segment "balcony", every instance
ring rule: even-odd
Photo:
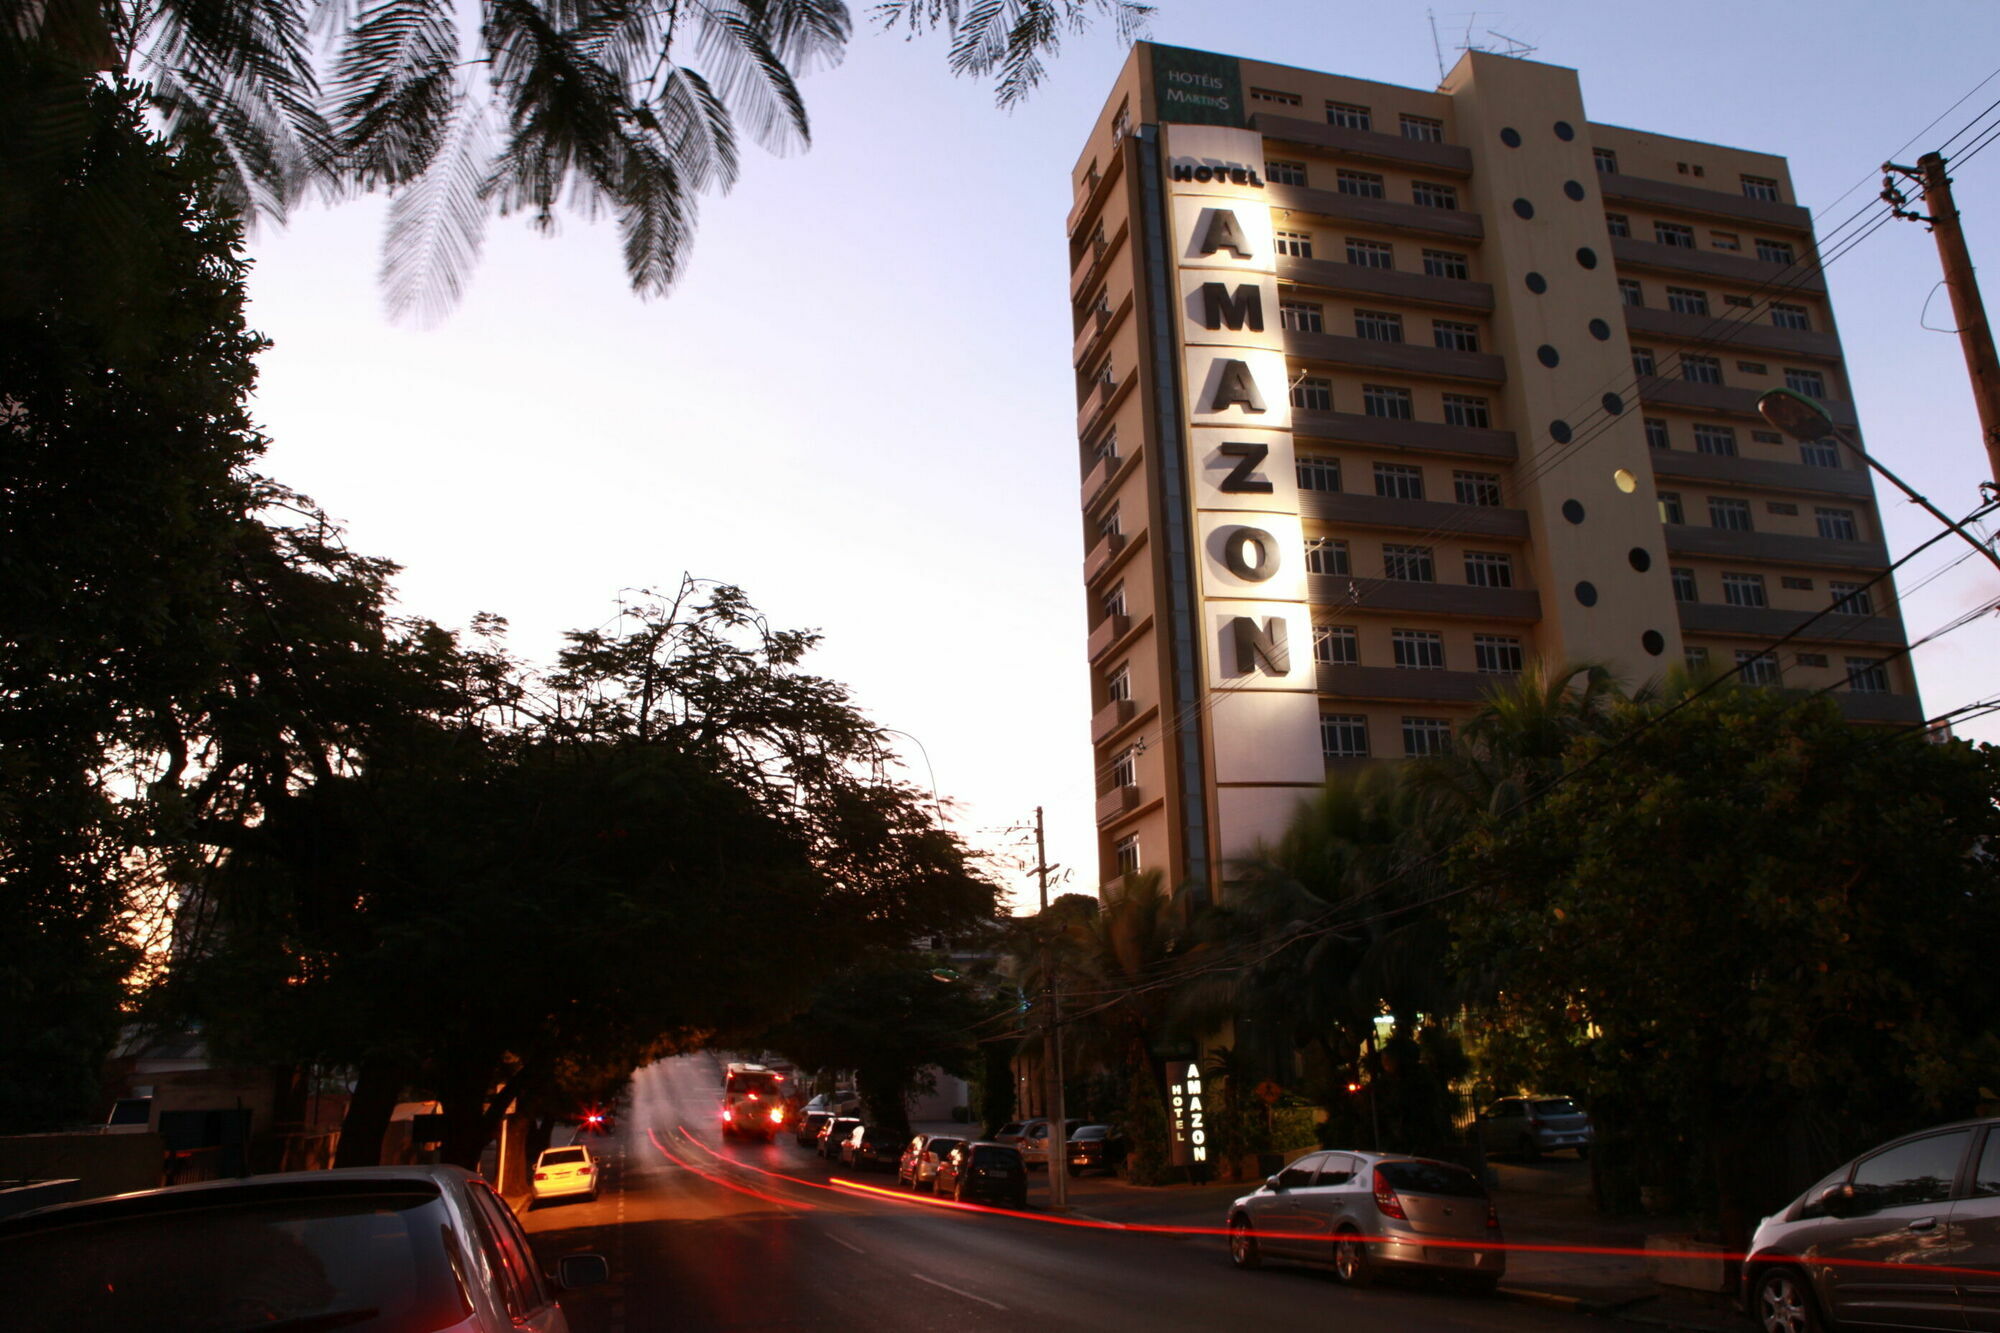
[[[1781,291],[1823,294],[1827,288],[1819,264],[1801,249],[1800,262],[1790,265],[1744,257],[1740,254],[1686,248],[1628,237],[1612,237],[1612,250],[1617,266],[1664,270],[1677,274],[1690,274],[1759,288],[1769,285]]]
[[[1104,341],[1122,322],[1132,305],[1132,295],[1127,293],[1112,310],[1093,308],[1084,318],[1074,341],[1072,365],[1077,369],[1096,359]]]
[[[1087,511],[1108,492],[1113,482],[1137,455],[1136,451],[1129,455],[1096,456],[1081,485],[1081,498],[1082,508]]]
[[[1111,196],[1111,186],[1122,177],[1125,154],[1121,143],[1110,153],[1104,169],[1096,184],[1089,189],[1073,208],[1066,222],[1066,235],[1071,236],[1073,250],[1080,249],[1079,232],[1101,209],[1104,202]]]
[[[1659,376],[1642,376],[1638,382],[1638,395],[1642,403],[1676,407],[1697,411],[1731,415],[1760,420],[1755,404],[1763,391]],[[1837,427],[1854,428],[1859,424],[1853,403],[1835,400],[1821,400],[1821,405]]]
[[[1077,420],[1077,433],[1079,437],[1089,435],[1104,413],[1124,397],[1136,376],[1129,370],[1123,377],[1108,385],[1100,378],[1093,381],[1079,408]]]
[[[1321,663],[1316,666],[1318,691],[1325,695],[1345,699],[1414,701],[1428,703],[1482,703],[1491,691],[1513,682],[1515,676],[1458,671],[1334,665]]]
[[[1100,248],[1087,241],[1072,261],[1082,266],[1074,270],[1070,290],[1070,299],[1074,302],[1097,284],[1128,238],[1130,225],[1121,218],[1115,231],[1106,237],[1106,243]]]
[[[1094,583],[1113,566],[1129,544],[1128,535],[1118,532],[1102,535],[1086,554],[1084,565],[1084,576],[1087,585]]]
[[[1669,553],[1761,562],[1879,571],[1889,566],[1889,553],[1879,541],[1839,541],[1810,536],[1668,524],[1663,526]]]
[[[1898,723],[1915,726],[1926,720],[1919,699],[1914,695],[1889,693],[1867,694],[1841,690],[1833,694],[1847,719],[1852,722]]]
[[[1351,493],[1335,493],[1299,490],[1301,512],[1304,517],[1347,526],[1408,529],[1457,535],[1526,539],[1529,535],[1528,520],[1523,510],[1422,500],[1403,499]]]
[[[1483,223],[1479,214],[1461,210],[1447,210],[1352,195],[1304,186],[1269,185],[1266,190],[1271,207],[1309,213],[1334,221],[1344,221],[1458,241],[1477,241],[1483,238]]]
[[[1462,584],[1421,583],[1387,579],[1315,574],[1308,576],[1310,598],[1316,605],[1374,611],[1397,611],[1483,619],[1532,622],[1541,619],[1539,595],[1533,590],[1485,588]]]
[[[1293,408],[1293,434],[1326,442],[1368,445],[1392,451],[1452,455],[1482,459],[1515,460],[1519,456],[1516,440],[1512,431],[1451,426],[1441,423],[1374,417],[1358,414]]]
[[[1677,603],[1680,623],[1684,631],[1744,637],[1767,643],[1785,637],[1813,618],[1816,612],[1764,607],[1741,607],[1718,603]],[[1840,613],[1824,615],[1800,636],[1807,641],[1902,646],[1904,642],[1902,627],[1894,618]]]
[[[1495,307],[1491,284],[1430,276],[1420,272],[1381,269],[1331,260],[1305,259],[1281,255],[1277,259],[1277,276],[1283,282],[1346,294],[1358,294],[1400,302],[1458,310],[1489,312]]]
[[[1471,151],[1457,144],[1410,140],[1401,136],[1267,113],[1254,114],[1251,126],[1268,139],[1352,158],[1359,158],[1434,174],[1468,178],[1472,172]]]
[[[1492,385],[1500,385],[1506,381],[1505,361],[1497,355],[1445,350],[1421,344],[1389,342],[1331,334],[1284,331],[1284,348],[1288,357],[1347,368],[1407,375],[1450,378]]]
[[[1638,204],[1677,213],[1697,213],[1707,217],[1724,218],[1739,222],[1809,233],[1812,225],[1807,209],[1779,202],[1751,199],[1740,194],[1617,173],[1599,173],[1597,178],[1601,192],[1608,203]]]
[[[1132,630],[1132,620],[1129,615],[1119,614],[1104,617],[1090,630],[1087,642],[1089,662],[1095,663],[1109,651],[1113,645],[1123,640]]]
[[[1651,450],[1652,469],[1656,478],[1701,481],[1781,491],[1814,493],[1856,500],[1872,500],[1872,489],[1868,473],[1848,467],[1831,468],[1739,456],[1719,456],[1681,450]]]
[[[1093,745],[1100,743],[1132,720],[1136,714],[1134,702],[1130,698],[1111,701],[1094,713],[1091,726],[1091,737]]]
[[[1102,826],[1137,808],[1140,803],[1140,789],[1135,785],[1126,785],[1114,788],[1098,797],[1096,804],[1096,823]]]
[[[1624,312],[1628,335],[1671,338],[1783,356],[1838,361],[1841,356],[1839,341],[1832,333],[1781,328],[1767,322],[1755,323],[1738,318],[1747,312],[1723,306],[1714,316],[1692,315],[1659,308],[1625,306]]]

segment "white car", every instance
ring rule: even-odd
[[[532,1176],[532,1193],[535,1201],[583,1194],[594,1201],[598,1196],[600,1170],[588,1148],[578,1145],[545,1149],[537,1159]]]

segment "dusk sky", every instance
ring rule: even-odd
[[[1067,41],[1046,85],[1013,114],[994,109],[990,88],[949,76],[944,42],[881,34],[860,6],[847,62],[804,81],[815,144],[784,160],[748,148],[737,190],[705,202],[691,265],[671,297],[643,302],[627,288],[615,229],[570,217],[553,240],[497,219],[462,307],[427,330],[390,322],[375,284],[384,202],[308,209],[255,239],[251,324],[272,339],[253,410],[274,441],[265,468],[345,521],[356,549],[401,562],[401,609],[462,628],[481,610],[509,618],[514,652],[547,663],[565,630],[607,624],[622,589],[675,586],[683,571],[740,584],[775,625],[824,631],[810,669],[847,683],[905,751],[910,780],[960,804],[958,827],[974,846],[1033,860],[1032,810],[1047,807],[1050,858],[1075,871],[1063,889],[1096,889],[1083,560],[1064,220],[1072,204],[1068,174],[1125,53],[1109,28]],[[2000,5],[1988,0],[1637,3],[1547,0],[1471,16],[1472,39],[1498,50],[1492,30],[1536,47],[1531,59],[1577,68],[1593,120],[1783,154],[1823,234],[1875,199],[1885,158],[1910,162],[1966,126],[2000,123]],[[1827,274],[1866,440],[1874,453],[1951,514],[1973,509],[1987,466],[1932,239],[1919,224],[1889,222],[1832,263]],[[1410,86],[1435,87],[1439,64],[1422,7],[1301,0],[1159,0],[1152,40]],[[1938,544],[1897,575],[1912,641],[2000,596],[2000,575],[1960,544]],[[1925,713],[1935,715],[1999,693],[2000,623],[1990,616],[1914,652]],[[2000,298],[2000,151],[1953,169],[1971,251]],[[1934,533],[1935,522],[1877,483],[1891,551],[1898,556]],[[1467,13],[1437,11],[1446,65],[1467,36]],[[1020,866],[1001,874],[1019,904],[1033,906],[1033,881]],[[1997,715],[1967,723],[1960,734],[2000,741]]]

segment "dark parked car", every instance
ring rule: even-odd
[[[819,1135],[833,1117],[830,1113],[822,1110],[805,1111],[799,1118],[795,1132],[796,1143],[801,1147],[816,1147]]]
[[[573,1289],[607,1280],[602,1256],[577,1254],[559,1260],[557,1282],[549,1282],[510,1210],[482,1180],[454,1166],[345,1168],[206,1182],[38,1209],[0,1221],[0,1279],[10,1328],[57,1330],[156,1330],[167,1333],[256,1328],[415,1330],[491,1333],[531,1328],[541,1333],[566,1333],[568,1326],[550,1288]]]
[[[1024,1163],[1029,1169],[1046,1168],[1049,1164],[1049,1141],[1054,1128],[1052,1122],[1046,1119],[1035,1119],[1025,1122],[1019,1139],[1015,1145],[1021,1152]],[[1071,1134],[1089,1122],[1082,1119],[1069,1119],[1064,1122],[1067,1134]]]
[[[1744,1307],[1765,1333],[1803,1333],[1859,1325],[1932,1330],[2000,1330],[2000,1117],[1942,1126],[1898,1139],[1843,1165],[1756,1228],[1741,1275]]]
[[[1501,1099],[1481,1112],[1477,1128],[1484,1153],[1515,1153],[1532,1159],[1544,1152],[1572,1148],[1579,1158],[1587,1157],[1595,1135],[1590,1116],[1566,1096],[1539,1095]]]
[[[1027,1173],[1018,1150],[1008,1145],[986,1141],[959,1143],[946,1155],[938,1167],[934,1183],[935,1192],[962,1202],[982,1201],[1018,1209],[1025,1208]]]
[[[1086,1170],[1099,1169],[1115,1173],[1124,1162],[1128,1151],[1128,1142],[1123,1135],[1106,1125],[1085,1124],[1076,1130],[1070,1138],[1068,1153],[1068,1172],[1075,1177]]]
[[[883,1126],[859,1126],[852,1130],[846,1140],[841,1143],[838,1152],[840,1162],[858,1169],[895,1170],[904,1142],[902,1132]]]
[[[829,1120],[821,1131],[817,1144],[817,1150],[820,1156],[828,1160],[838,1160],[841,1146],[862,1122],[858,1117],[844,1116]]]
[[[937,1169],[943,1157],[953,1148],[965,1141],[963,1137],[920,1133],[910,1140],[904,1149],[898,1164],[898,1184],[905,1184],[913,1190],[934,1186]]]

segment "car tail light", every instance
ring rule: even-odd
[[[1495,1204],[1489,1203],[1486,1220],[1486,1226],[1488,1230],[1497,1231],[1500,1227],[1500,1222]]]
[[[759,1100],[759,1094],[754,1091],[750,1091],[747,1095],[749,1100],[753,1102]]]
[[[784,1113],[782,1107],[774,1107],[770,1110],[769,1117],[773,1123],[782,1123],[784,1117]]]
[[[580,1173],[586,1175],[592,1174],[594,1167],[587,1164],[578,1168]]]
[[[733,1121],[733,1111],[725,1107],[721,1114],[723,1121],[728,1122]]]
[[[1402,1220],[1407,1220],[1405,1211],[1393,1187],[1389,1184],[1379,1166],[1373,1173],[1373,1190],[1374,1200],[1379,1212],[1385,1217]]]
[[[546,1179],[547,1177],[545,1172],[538,1171],[534,1173],[533,1178],[536,1181],[541,1181]]]

